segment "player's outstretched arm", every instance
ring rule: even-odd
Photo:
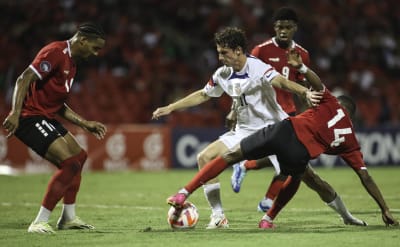
[[[95,121],[90,121],[86,120],[80,116],[80,115],[73,111],[70,107],[65,104],[64,104],[63,108],[58,112],[59,115],[69,121],[92,133],[92,134],[96,136],[97,139],[103,139],[107,131],[107,129],[105,125],[99,122]]]
[[[7,138],[13,135],[18,127],[19,123],[19,119],[23,103],[24,100],[29,89],[30,84],[36,80],[40,78],[35,74],[33,70],[28,67],[18,78],[13,92],[12,103],[12,109],[10,113],[3,122],[3,126],[8,132]]]
[[[302,59],[299,53],[294,49],[292,49],[288,51],[287,56],[288,60],[288,64],[297,69],[300,73],[304,74],[304,75],[308,82],[311,86],[313,90],[319,91],[323,90],[324,86],[321,81],[321,80],[317,74],[312,70],[305,65],[302,61]]]
[[[162,116],[167,115],[176,110],[198,105],[210,99],[211,98],[207,95],[206,95],[202,88],[199,90],[177,101],[166,106],[157,108],[153,113],[152,115],[152,119],[157,119]]]
[[[296,94],[303,98],[306,102],[308,102],[309,106],[315,106],[319,105],[320,100],[322,99],[323,93],[319,91],[312,91],[301,85],[287,79],[281,75],[277,75],[271,80],[271,84],[274,86]]]
[[[367,170],[358,170],[357,173],[364,187],[371,196],[376,202],[380,208],[382,214],[382,218],[384,222],[387,226],[395,226],[399,225],[399,222],[392,216],[388,206],[387,205],[380,190],[377,185],[369,174]]]

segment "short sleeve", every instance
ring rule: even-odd
[[[340,154],[340,156],[353,170],[358,171],[356,170],[366,169],[366,166],[363,160],[363,156],[360,150],[355,150],[354,151],[346,153]]]
[[[62,57],[59,50],[57,49],[46,49],[46,47],[45,47],[38,53],[33,61],[29,67],[35,72],[42,81],[44,79],[56,69],[57,69],[59,65],[62,61],[61,59]]]

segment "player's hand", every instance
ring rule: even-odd
[[[152,119],[157,119],[161,116],[167,115],[171,113],[173,111],[167,106],[163,107],[160,107],[155,110],[152,115]]]
[[[287,53],[288,64],[297,69],[301,67],[302,63],[303,65],[302,59],[299,52],[298,51],[294,49],[290,49]]]
[[[382,218],[386,225],[387,226],[398,226],[399,224],[399,222],[393,217],[389,211],[390,210],[387,210],[382,213]]]
[[[310,107],[313,107],[318,106],[323,96],[323,92],[322,92],[307,90],[305,96],[307,103]]]
[[[17,114],[13,112],[11,112],[6,118],[3,122],[3,126],[8,132],[7,138],[11,137],[15,132],[17,129],[19,125],[19,114]]]
[[[233,110],[229,112],[225,119],[225,125],[229,130],[234,131],[235,129],[235,128],[237,121],[237,115],[235,111]]]
[[[82,127],[86,130],[90,132],[94,135],[95,135],[98,140],[103,139],[107,131],[107,129],[105,125],[101,123],[94,121],[86,121],[84,125]]]

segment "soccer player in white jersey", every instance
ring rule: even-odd
[[[272,86],[287,90],[302,97],[312,105],[318,104],[321,95],[283,77],[273,67],[246,53],[246,45],[247,41],[243,30],[233,27],[228,27],[216,33],[214,38],[219,60],[223,65],[216,70],[205,87],[175,102],[163,107],[157,108],[153,113],[152,119],[156,119],[162,116],[167,115],[176,110],[201,104],[213,97],[220,97],[224,92],[233,98],[237,111],[237,123],[235,131],[229,131],[210,144],[198,154],[197,161],[200,170],[208,162],[236,146],[244,138],[261,128],[285,119],[288,115],[284,112],[276,100],[275,91]],[[210,181],[203,186],[206,197],[212,209],[210,220],[207,229],[225,228],[229,227],[228,221],[224,213],[220,196],[220,184],[217,178]]]

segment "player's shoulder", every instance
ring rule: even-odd
[[[307,49],[306,49],[296,42],[295,43],[295,49],[299,51],[300,52],[307,54],[309,53]]]
[[[47,52],[57,52],[55,53],[63,52],[66,48],[67,50],[67,45],[66,41],[54,41],[44,46],[40,51],[40,53]]]
[[[274,45],[272,38],[269,39],[257,45],[256,44],[256,48],[263,49],[269,46],[270,46]]]

